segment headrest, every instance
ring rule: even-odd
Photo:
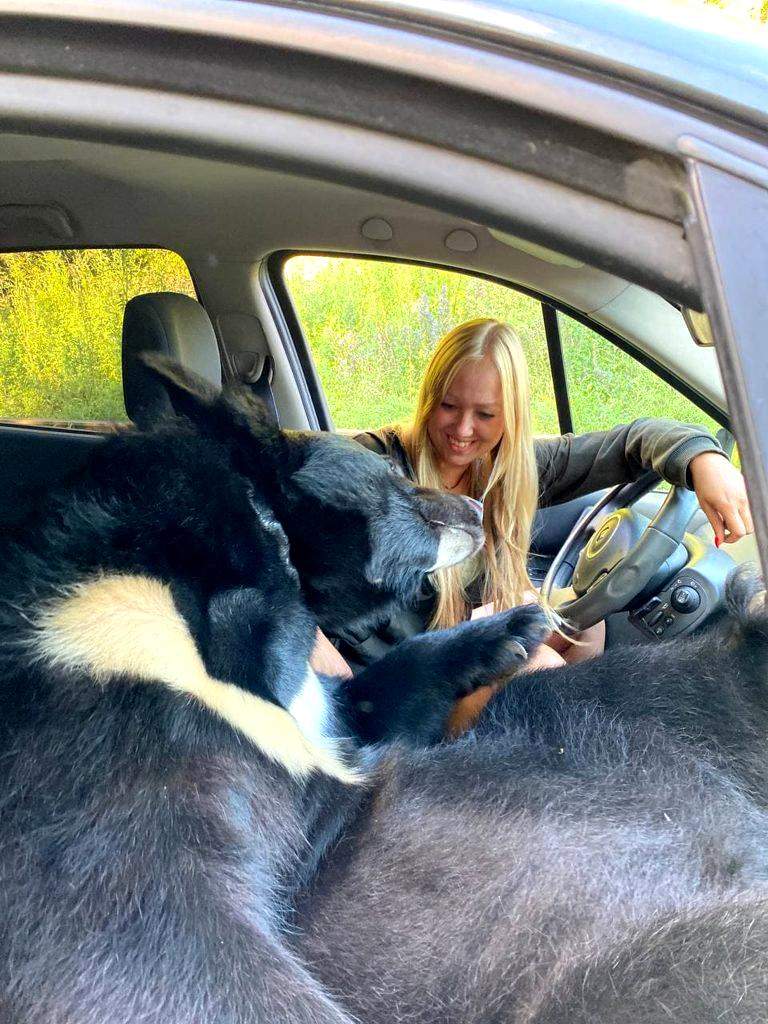
[[[122,340],[122,364],[125,407],[129,417],[141,427],[148,427],[173,410],[169,397],[160,382],[138,358],[140,353],[150,351],[166,355],[219,387],[222,382],[220,354],[212,324],[205,310],[195,299],[179,293],[159,292],[136,296],[127,303],[124,314]]]

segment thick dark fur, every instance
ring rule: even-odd
[[[470,538],[467,552],[483,539],[477,513],[464,500],[419,490],[395,475],[382,459],[340,439],[284,434],[265,426],[245,393],[214,397],[177,372],[169,383],[201,428],[176,424],[151,435],[131,434],[105,444],[82,479],[53,499],[27,538],[5,550],[0,588],[0,1019],[3,1023],[76,1024],[154,1022],[341,1021],[349,1018],[297,961],[284,941],[293,893],[315,872],[317,861],[368,798],[368,784],[348,781],[349,769],[372,757],[343,742],[307,771],[290,770],[296,743],[269,755],[191,695],[125,670],[118,652],[138,642],[119,633],[132,611],[118,603],[136,576],[167,585],[210,675],[262,698],[272,707],[289,707],[303,689],[317,616],[327,626],[373,618],[414,594],[447,532]],[[434,645],[416,644],[411,670],[423,669],[425,710],[438,703],[447,715],[454,698],[473,686],[485,656],[512,672],[541,634],[541,620],[529,611],[478,624],[466,672],[441,676],[428,670]],[[108,663],[106,675],[71,654],[104,611],[104,582],[118,577],[117,629],[95,641],[94,657]],[[356,695],[365,698],[367,727],[386,734],[388,709],[376,702],[407,683],[396,658],[394,676],[361,677]],[[97,595],[76,618],[75,634],[51,653],[51,614],[77,606],[79,584]],[[322,710],[315,732],[353,722],[355,699]],[[409,688],[409,714],[396,723],[406,739],[422,739],[425,721]],[[151,637],[150,661],[164,644]]]
[[[269,431],[240,399],[206,397],[195,382],[176,373],[173,386],[200,429],[182,427],[111,441],[82,482],[52,502],[42,525],[7,555],[0,590],[0,1020],[14,1024],[256,1024],[420,1022],[758,1022],[768,1006],[768,847],[765,617],[746,610],[754,588],[736,585],[729,634],[619,653],[577,668],[522,676],[494,699],[475,731],[457,743],[417,748],[438,729],[454,696],[483,681],[483,666],[510,673],[545,627],[531,607],[412,642],[359,681],[334,714],[317,723],[317,763],[305,771],[292,766],[291,730],[274,750],[267,734],[253,741],[191,694],[126,671],[97,675],[71,657],[64,665],[44,646],[56,609],[78,599],[73,584],[140,575],[167,584],[211,676],[233,683],[282,715],[302,691],[316,615],[328,629],[343,624],[346,604],[360,621],[413,594],[445,530],[472,531],[466,505],[409,487],[374,456],[332,440]],[[374,747],[340,744],[323,760],[322,737],[345,723],[369,738],[403,737]],[[117,661],[123,637],[98,656]],[[344,765],[367,772],[355,782]]]
[[[768,676],[768,625],[764,614],[746,611],[756,589],[746,578],[731,583],[732,618],[727,629],[675,644],[610,651],[597,662],[521,676],[492,701],[474,733],[451,745],[412,754],[394,753],[381,770],[371,815],[354,826],[298,902],[296,948],[317,976],[363,1021],[435,1022],[662,1022],[761,1022],[768,1006]]]

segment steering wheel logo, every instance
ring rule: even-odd
[[[617,511],[608,516],[593,536],[590,541],[587,547],[586,553],[588,557],[594,557],[601,552],[610,540],[613,535],[621,517]]]

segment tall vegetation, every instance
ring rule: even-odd
[[[0,255],[0,418],[75,422],[125,419],[121,378],[121,331],[124,306],[133,295],[162,289],[195,295],[187,267],[176,254],[162,250],[96,249],[5,254]]]
[[[538,303],[533,298],[475,277],[431,268],[369,260],[301,256],[292,258],[286,266],[286,281],[309,344],[337,428],[372,427],[410,416],[424,368],[437,339],[455,324],[480,316],[496,316],[514,324],[524,345],[534,378],[538,381],[534,413],[545,429],[556,430],[557,421],[551,384],[546,388],[547,358]]]
[[[494,282],[433,268],[363,259],[297,256],[286,262],[285,278],[337,428],[373,428],[410,418],[425,365],[438,338],[458,323],[478,317],[493,317],[511,324],[521,339],[531,370],[533,428],[539,433],[559,433],[552,380],[540,303],[534,298]],[[575,427],[579,430],[604,429],[640,416],[658,416],[705,424],[715,429],[717,425],[674,389],[596,333],[568,317],[561,317],[561,330]]]

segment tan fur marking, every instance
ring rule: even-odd
[[[177,611],[169,586],[153,578],[116,574],[75,586],[66,597],[54,603],[40,616],[37,649],[52,665],[89,671],[103,685],[119,674],[146,682],[156,682],[193,697],[224,720],[297,778],[319,769],[349,784],[360,778],[331,753],[310,742],[287,711],[236,686],[209,676],[184,619]]]

